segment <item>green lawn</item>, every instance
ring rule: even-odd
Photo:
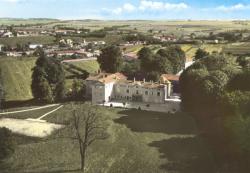
[[[47,113],[57,108],[59,106],[52,106],[54,107],[49,107],[41,109],[29,111],[28,112],[16,113],[4,115],[0,115],[1,118],[10,118],[23,119],[27,119],[29,118],[34,119],[38,118]],[[22,110],[34,108],[36,107],[23,107],[19,109],[13,108],[14,109],[9,109],[8,112],[10,112],[18,110]],[[7,110],[4,111],[7,112]]]
[[[197,133],[195,124],[191,118],[182,113],[174,115],[170,115],[162,113],[149,112],[134,110],[127,110],[99,107],[96,109],[106,120],[102,122],[108,125],[109,138],[105,140],[95,142],[88,151],[86,170],[87,173],[107,172],[108,173],[153,173],[176,172],[188,172],[192,173],[201,172],[214,172],[214,165],[208,148],[200,137],[194,136]],[[68,172],[78,173],[79,161],[80,157],[78,151],[78,144],[68,138],[72,133],[72,128],[67,127],[59,131],[55,134],[43,140],[30,139],[22,142],[16,148],[15,154],[8,160],[12,165],[12,171],[42,173],[57,172],[55,173]],[[70,106],[67,104],[61,109],[46,118],[49,122],[64,124],[68,124],[72,116]]]

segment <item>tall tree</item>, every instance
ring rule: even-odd
[[[55,100],[61,100],[64,96],[64,86],[65,78],[63,69],[61,63],[47,57],[44,52],[39,49],[38,50],[39,57],[36,62],[36,66],[33,69],[32,80],[32,84],[31,86],[33,95],[35,99],[42,101],[51,102]]]
[[[101,68],[103,71],[111,73],[120,72],[122,69],[123,62],[122,55],[120,48],[117,46],[109,46],[103,49],[101,54],[98,58],[98,63],[99,63]]]
[[[142,48],[138,53],[138,58],[141,62],[141,70],[146,73],[152,71],[154,67],[153,68],[154,55],[151,49],[150,49],[146,47]]]
[[[74,135],[73,139],[77,140],[79,145],[79,149],[81,161],[81,168],[82,172],[84,172],[86,157],[88,148],[97,140],[100,140],[105,139],[108,137],[106,132],[106,128],[103,126],[103,122],[101,117],[98,112],[97,114],[97,109],[94,107],[89,107],[86,109],[87,108],[82,106],[78,109],[74,109],[73,112],[73,123],[72,123],[74,131]]]
[[[83,100],[85,96],[86,86],[83,80],[75,79],[73,81],[72,87],[72,91],[71,95],[73,100],[79,100],[79,101]]]

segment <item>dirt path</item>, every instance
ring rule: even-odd
[[[36,119],[40,120],[44,118],[50,114],[58,110],[64,106],[62,105],[53,110],[45,114],[38,118]]]
[[[50,104],[52,105],[48,105],[39,107],[33,108],[22,110],[17,111],[7,112],[0,113],[0,115],[17,114],[16,113],[28,112],[31,111],[38,110],[51,107],[58,106],[60,105],[58,104]]]

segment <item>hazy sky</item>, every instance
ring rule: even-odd
[[[250,0],[116,0],[44,0],[0,0],[0,17],[32,18],[48,18],[71,19],[156,19],[160,20],[169,19],[250,19]]]

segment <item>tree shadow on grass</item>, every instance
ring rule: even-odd
[[[23,172],[15,171],[15,173],[79,173],[83,172],[79,169],[73,169],[69,170],[59,170],[45,171],[31,171]],[[2,172],[5,173],[14,173],[12,172]]]
[[[207,146],[203,143],[203,140],[199,137],[195,137],[191,138],[173,138],[168,140],[156,141],[153,142],[149,144],[149,146],[157,148],[161,155],[160,157],[163,159],[167,159],[167,163],[162,165],[161,168],[165,170],[170,171],[184,173],[211,173],[216,172],[216,169],[215,164],[213,160],[213,157]]]
[[[8,101],[4,102],[3,107],[5,109],[15,108],[29,106],[41,106],[45,104],[45,103],[40,102],[33,99],[29,99],[31,100],[22,100]]]
[[[114,120],[117,123],[126,125],[129,128],[133,131],[138,132],[150,132],[157,133],[176,134],[187,135],[192,134],[196,134],[196,127],[194,122],[192,118],[186,115],[181,113],[175,114],[169,114],[165,113],[153,112],[134,110],[126,110],[124,111],[120,111],[119,114],[126,115],[119,118]]]

